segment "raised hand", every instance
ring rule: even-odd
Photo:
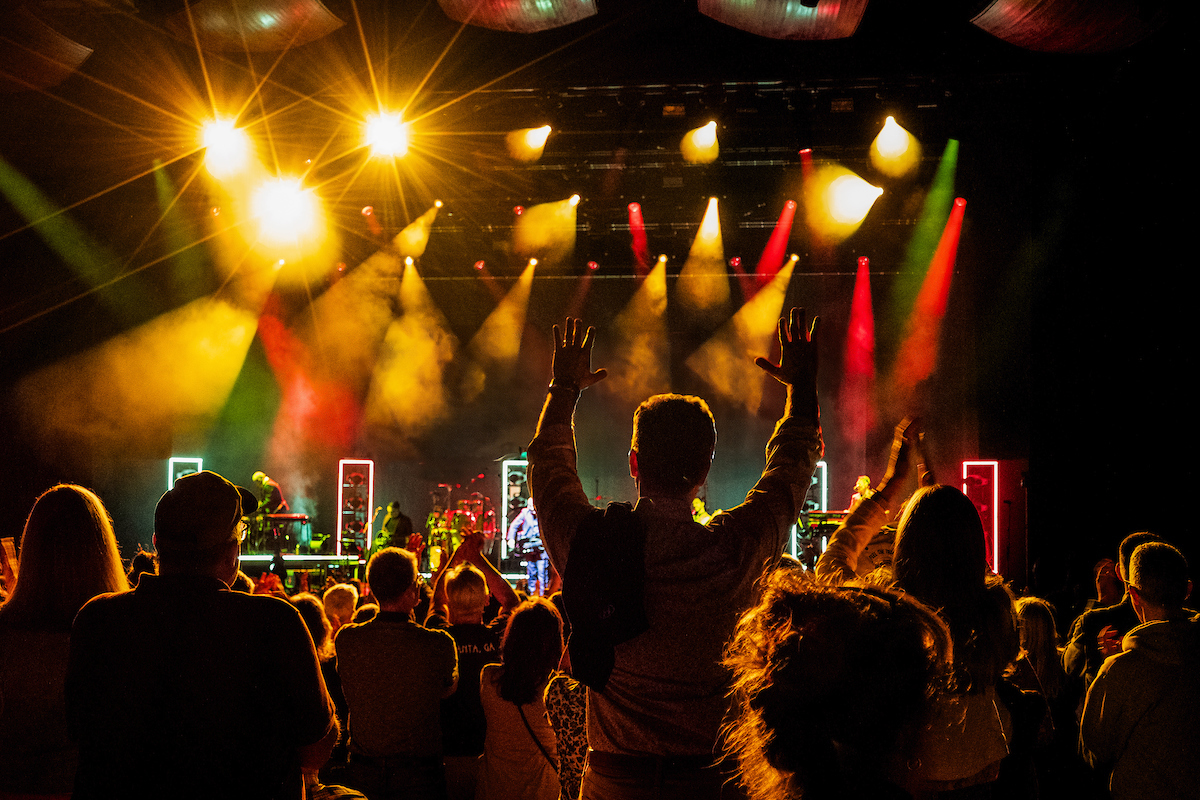
[[[607,374],[605,368],[592,372],[590,360],[595,336],[595,328],[589,327],[584,331],[582,321],[578,319],[567,318],[563,330],[556,325],[552,327],[555,345],[552,366],[553,385],[562,385],[584,389],[605,378]]]
[[[420,557],[425,547],[424,539],[420,533],[414,532],[409,536],[404,548]]]
[[[1122,652],[1122,637],[1114,627],[1110,626],[1105,626],[1099,633],[1097,639],[1098,647],[1105,658],[1118,653]]]
[[[918,433],[914,445],[916,456],[918,485],[923,488],[935,485],[937,481],[931,465],[925,445],[925,435],[923,431]]]
[[[921,436],[919,420],[911,418],[906,418],[896,425],[887,469],[884,476],[876,490],[876,494],[882,496],[883,501],[890,505],[902,488],[911,469],[917,444]],[[917,458],[919,462],[924,460],[918,451]]]
[[[780,344],[780,362],[777,366],[764,357],[756,357],[755,363],[774,378],[785,385],[801,389],[811,387],[815,392],[818,357],[818,335],[820,318],[814,316],[810,328],[806,330],[804,324],[805,312],[804,308],[792,308],[788,317],[779,319],[778,336]]]

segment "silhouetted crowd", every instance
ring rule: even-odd
[[[657,394],[636,409],[629,458],[638,502],[592,507],[576,473],[575,408],[581,393],[607,375],[590,367],[595,332],[574,319],[554,328],[552,379],[529,453],[529,479],[544,546],[563,586],[550,597],[522,597],[485,556],[483,535],[469,532],[426,584],[415,551],[387,546],[370,556],[364,580],[288,595],[277,575],[246,576],[239,559],[254,495],[210,471],[183,476],[160,498],[154,513],[154,550],[122,563],[110,516],[98,495],[78,485],[56,485],[36,499],[17,550],[5,547],[0,612],[0,798],[368,798],[372,800],[610,800],[1039,798],[1192,798],[1200,796],[1200,616],[1185,607],[1192,587],[1184,554],[1154,533],[1136,532],[1094,570],[1096,594],[1081,609],[1067,596],[1019,596],[989,569],[979,512],[958,489],[937,483],[915,421],[897,425],[886,472],[874,488],[865,487],[811,571],[781,553],[823,451],[816,388],[819,323],[795,308],[779,324],[780,361],[756,360],[786,391],[785,409],[767,444],[764,471],[741,505],[698,523],[691,502],[707,479],[717,437],[712,412],[700,397]]]

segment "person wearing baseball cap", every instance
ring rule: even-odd
[[[154,541],[161,559],[168,561],[168,569],[191,571],[208,561],[221,557],[228,557],[232,544],[239,544],[244,527],[243,517],[254,512],[258,501],[251,492],[230,482],[215,472],[205,470],[183,476],[160,499],[156,507]]]
[[[302,772],[315,773],[327,758],[338,730],[309,632],[294,607],[279,598],[229,591],[238,569],[245,514],[255,510],[255,496],[216,473],[205,471],[182,476],[160,499],[154,513],[154,540],[160,563],[160,575],[145,575],[133,591],[99,596],[82,608],[74,623],[66,684],[68,719],[81,748],[74,797],[210,798],[215,797],[302,798]]]

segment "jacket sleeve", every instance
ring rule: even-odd
[[[1108,658],[1102,666],[1097,677],[1088,690],[1080,725],[1080,751],[1091,767],[1106,774],[1124,750],[1130,734],[1138,720],[1136,709],[1129,701],[1132,677],[1128,677],[1128,654],[1122,653]]]
[[[832,584],[841,584],[855,578],[859,558],[871,540],[881,529],[886,519],[886,510],[876,501],[867,497],[861,497],[833,535],[826,550],[818,560],[815,570],[818,580]]]
[[[572,539],[584,517],[596,509],[591,505],[579,479],[577,471],[573,419],[576,397],[570,392],[551,390],[547,395],[534,440],[528,448],[529,464],[528,478],[539,522],[539,532],[551,561],[561,575],[565,569]]]
[[[1062,657],[1062,663],[1064,671],[1069,677],[1083,677],[1086,667],[1086,650],[1083,639],[1084,617],[1086,612],[1077,617],[1073,622],[1066,647],[1064,649]]]

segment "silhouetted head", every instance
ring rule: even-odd
[[[687,495],[705,483],[712,462],[716,435],[714,418],[706,402],[698,397],[673,394],[659,394],[643,402],[635,413],[631,451],[631,472],[635,471],[640,493],[648,496],[659,495],[678,496]]]
[[[415,556],[409,551],[395,547],[387,547],[372,555],[367,566],[366,580],[372,594],[381,605],[398,602],[415,587],[418,572]]]
[[[904,749],[904,732],[921,726],[937,694],[947,688],[952,646],[946,625],[933,610],[906,594],[875,587],[821,585],[795,569],[776,569],[764,579],[760,600],[740,621],[725,660],[733,674],[734,720],[728,727],[726,749],[737,756],[743,784],[756,800],[787,798],[845,798],[845,785],[856,779],[839,771],[839,752],[854,751],[855,761],[881,780],[890,759]]]
[[[489,594],[484,574],[473,565],[464,563],[450,570],[444,579],[448,605],[452,623],[467,622],[481,622],[483,612],[488,600]]]
[[[898,525],[892,569],[897,586],[937,611],[948,624],[955,646],[955,681],[958,692],[979,691],[995,683],[1020,650],[1012,595],[1000,578],[991,574],[987,563],[985,535],[977,509],[961,491],[950,486],[938,485],[919,489],[908,503]]]
[[[563,648],[562,621],[558,611],[552,603],[542,598],[532,598],[520,604],[509,619],[501,645],[501,656],[504,667],[500,683],[499,692],[502,699],[517,704],[533,702],[544,687],[550,675],[560,662]]]
[[[1181,608],[1190,593],[1191,583],[1189,579],[1187,562],[1180,550],[1165,542],[1158,541],[1141,544],[1134,551],[1130,559],[1129,586],[1144,601],[1160,609],[1173,610]]]
[[[908,502],[898,525],[893,561],[893,573],[899,586],[934,608],[942,608],[957,599],[982,593],[988,571],[985,535],[977,509],[961,491],[949,486],[937,485],[919,489]]]
[[[1122,580],[1128,582],[1130,574],[1130,561],[1133,553],[1140,545],[1152,542],[1161,542],[1162,538],[1156,534],[1146,531],[1141,531],[1130,534],[1123,539],[1119,547],[1119,564],[1120,576]]]
[[[111,519],[103,503],[95,493],[79,485],[59,484],[37,498],[27,519],[21,540],[17,582],[2,610],[5,621],[27,628],[68,630],[78,610],[95,595],[128,589],[128,584],[118,550]]]

